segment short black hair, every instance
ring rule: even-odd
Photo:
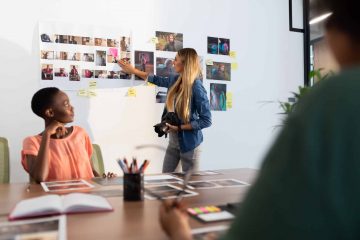
[[[352,39],[356,41],[360,41],[360,16],[359,12],[360,8],[360,0],[317,0],[316,7],[319,9],[324,9],[328,11],[332,12],[332,14],[328,19],[326,25],[327,28],[335,28],[349,35]]]
[[[37,91],[32,98],[31,103],[31,107],[33,112],[37,115],[42,118],[44,118],[44,111],[52,105],[54,96],[61,90],[55,87],[46,87],[48,88],[43,88]]]

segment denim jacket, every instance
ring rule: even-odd
[[[212,123],[211,117],[210,106],[206,91],[200,79],[196,79],[193,84],[192,91],[192,95],[190,113],[190,123],[192,127],[192,130],[179,131],[178,134],[180,150],[183,153],[190,151],[194,149],[202,143],[203,139],[203,135],[201,129],[205,128],[210,127]],[[168,77],[162,77],[153,75],[149,75],[148,80],[149,82],[161,87],[170,88],[177,80],[179,75],[171,75]]]

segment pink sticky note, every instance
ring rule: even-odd
[[[116,48],[110,48],[109,51],[111,55],[115,58],[118,56],[118,49]]]

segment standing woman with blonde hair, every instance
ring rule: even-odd
[[[168,88],[167,98],[164,113],[169,112],[175,112],[181,121],[180,126],[175,126],[168,124],[169,130],[169,144],[166,151],[163,166],[163,172],[174,172],[180,160],[183,171],[187,171],[191,169],[198,169],[201,149],[201,144],[203,141],[203,135],[201,129],[211,126],[211,117],[210,106],[206,91],[199,78],[200,72],[200,67],[199,58],[195,50],[191,48],[185,48],[178,51],[174,61],[174,69],[177,74],[166,77],[162,77],[154,75],[150,75],[133,67],[125,61],[119,61],[119,64],[125,72],[136,75],[147,81],[159,86]]]

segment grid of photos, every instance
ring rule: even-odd
[[[158,42],[156,45],[156,50],[161,51],[165,51],[176,52],[183,48],[183,35],[182,33],[178,33],[166,32],[156,31],[155,34],[158,40]]]
[[[40,36],[40,40],[43,44],[40,51],[41,73],[41,80],[54,80],[81,81],[81,79],[91,79],[95,78],[104,79],[131,79],[131,75],[124,73],[117,65],[117,59],[125,60],[131,63],[131,44],[130,37],[126,36],[121,36],[117,38],[106,38],[83,36],[66,35],[42,33]],[[75,48],[71,45],[83,45]],[[74,49],[80,49],[75,52]]]
[[[207,40],[207,51],[209,54],[228,55],[229,55],[230,51],[230,39],[214,37],[208,37]]]
[[[226,111],[226,89],[227,85],[225,84],[210,83],[210,109],[214,111]]]
[[[154,52],[142,51],[135,51],[135,56],[134,54],[135,62],[135,68],[148,73],[149,74],[154,74]],[[140,80],[142,79],[136,76],[135,78],[136,80]]]
[[[231,81],[231,65],[230,63],[220,62],[213,62],[213,65],[207,65],[206,68],[206,78],[209,79],[216,80],[220,80]]]

